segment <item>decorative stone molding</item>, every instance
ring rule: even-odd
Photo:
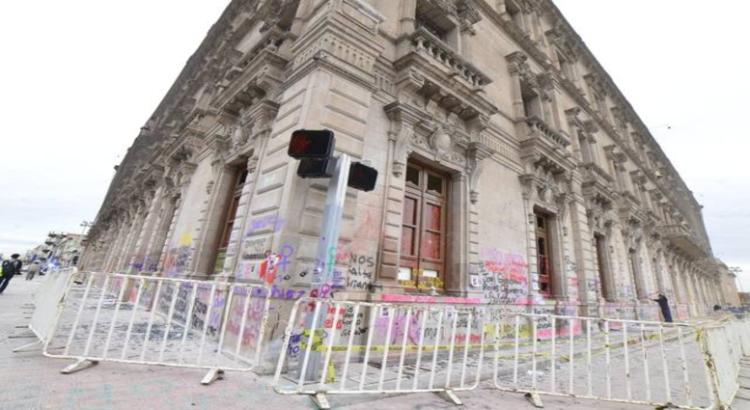
[[[414,127],[420,117],[420,113],[408,104],[396,103],[388,104],[385,109],[387,115],[391,121],[391,129],[389,132],[389,140],[394,141],[394,148],[392,168],[392,172],[394,176],[400,178],[404,173],[408,157],[412,150],[411,143],[414,137]]]
[[[478,182],[483,170],[483,166],[484,160],[494,154],[495,152],[484,144],[477,142],[471,142],[466,154],[468,161],[467,168],[469,179],[470,200],[472,204],[477,204],[479,196]]]
[[[611,237],[612,229],[617,223],[615,218],[612,214],[612,202],[607,198],[597,195],[587,197],[585,205],[586,209],[587,220],[590,232],[597,232],[603,234],[608,237]]]
[[[628,161],[628,157],[618,146],[614,145],[609,145],[604,147],[605,154],[612,160],[617,164],[623,164]]]
[[[528,58],[526,55],[521,52],[515,52],[504,57],[509,64],[509,71],[511,75],[516,75],[529,86],[538,90],[539,86],[537,80],[537,76],[532,72],[531,68],[527,62]]]
[[[535,160],[526,160],[526,172],[519,177],[523,186],[523,198],[528,201],[533,205],[538,205],[556,214],[562,219],[566,215],[567,209],[567,205],[573,200],[572,189],[572,174],[553,161],[546,157],[542,156]]]
[[[292,7],[297,8],[301,0],[262,0],[257,4],[256,13],[258,18],[264,22],[260,29],[261,32],[265,32],[277,26],[284,14],[289,11],[288,9]]]
[[[482,20],[482,16],[477,9],[474,3],[477,0],[455,0],[456,8],[456,14],[460,23],[460,28],[462,32],[467,32],[472,35],[476,34],[474,27],[475,24]]]
[[[467,146],[469,142],[469,138],[458,131],[455,123],[435,121],[431,119],[427,119],[419,122],[417,125],[417,131],[423,131],[427,134],[426,139],[421,132],[413,132],[411,142],[412,146],[422,148],[424,151],[429,152],[433,155],[436,162],[447,161],[462,166],[466,165],[466,157],[462,148]],[[449,115],[448,122],[452,116]]]
[[[571,62],[575,62],[578,61],[580,54],[580,45],[575,41],[571,41],[571,38],[574,38],[574,34],[569,32],[569,31],[565,25],[558,21],[556,25],[545,33],[551,44]]]
[[[603,98],[609,95],[608,88],[605,82],[601,78],[598,74],[593,73],[589,73],[584,76],[584,78],[588,85],[598,94]]]

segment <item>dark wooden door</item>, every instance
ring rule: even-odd
[[[400,267],[411,269],[411,278],[406,282],[413,282],[417,288],[443,288],[443,284],[446,279],[446,242],[448,221],[447,220],[449,179],[446,175],[430,170],[418,164],[410,162],[407,167],[407,172],[404,199],[401,246],[401,256]]]

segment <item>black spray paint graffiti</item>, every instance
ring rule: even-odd
[[[370,256],[369,257],[362,255],[350,254],[350,266],[346,280],[346,286],[348,289],[361,290],[368,290],[372,283],[373,272],[375,265],[374,257]]]

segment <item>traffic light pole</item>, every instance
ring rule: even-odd
[[[312,281],[312,288],[319,297],[330,297],[333,282],[340,227],[346,194],[351,163],[351,159],[346,153],[337,158],[333,176],[329,181],[326,203],[317,253],[316,267]]]
[[[346,154],[342,154],[336,159],[336,165],[332,177],[329,181],[327,197],[317,253],[316,265],[311,282],[311,295],[323,298],[330,298],[335,274],[336,256],[338,244],[340,225],[342,218],[350,171],[351,157]],[[313,381],[320,377],[321,353],[311,352],[306,368],[305,381]],[[314,311],[307,314],[305,327],[308,331],[308,343],[315,343],[316,335],[311,334]],[[319,313],[316,328],[324,330],[327,311],[322,309]],[[298,370],[301,376],[303,366],[299,366]],[[335,324],[332,324],[331,332],[335,330]],[[327,337],[334,337],[330,333]]]

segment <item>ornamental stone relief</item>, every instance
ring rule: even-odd
[[[556,214],[560,220],[563,220],[567,214],[568,206],[574,199],[571,186],[572,182],[572,173],[564,169],[552,161],[542,156],[541,158],[527,166],[527,173],[519,177],[524,188],[523,197],[533,206],[539,206]]]

